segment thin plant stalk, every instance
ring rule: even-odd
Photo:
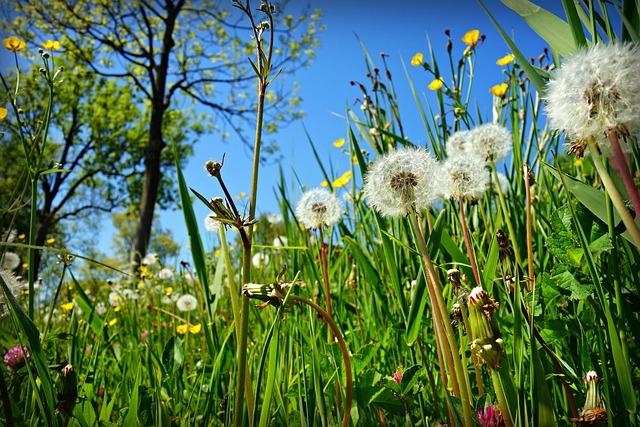
[[[482,282],[480,277],[477,263],[471,242],[470,236],[464,211],[465,209],[465,200],[461,198],[459,209],[459,217],[463,233],[466,248],[469,259],[472,269],[475,281],[477,286],[482,286]]]
[[[322,230],[322,226],[319,230],[319,254],[321,263],[322,273],[322,277],[325,295],[326,305],[326,310],[329,316],[333,318],[332,300],[331,297],[329,280],[328,263],[327,254],[328,256],[328,245],[324,241],[323,228]],[[328,337],[330,344],[333,339],[332,332],[329,328]]]
[[[614,206],[618,212],[631,237],[633,244],[640,248],[640,230],[634,221],[625,205],[624,200],[616,187],[607,171],[602,159],[599,149],[594,141],[591,141],[589,145],[589,149],[592,156],[593,162],[596,169],[602,180],[604,186],[609,195]]]
[[[509,234],[516,262],[520,266],[521,264],[521,259],[516,239],[515,231],[512,223],[506,203],[505,198],[500,185],[496,185],[496,191],[498,195],[498,199]],[[499,182],[499,180],[496,169],[494,164],[491,164],[491,170],[495,182]]]
[[[529,284],[528,288],[530,291],[535,289],[535,273],[533,259],[533,251],[532,208],[531,183],[529,178],[531,173],[529,167],[525,164],[523,167],[523,171],[525,187],[526,203],[526,229],[527,251],[528,275],[527,283]],[[533,306],[531,311],[533,314]]]
[[[615,129],[608,132],[607,135],[613,151],[613,156],[610,160],[612,165],[621,178],[634,208],[636,218],[640,218],[640,193],[635,183],[628,167],[626,159],[620,145],[617,131]]]
[[[345,406],[341,427],[347,427],[349,426],[353,392],[353,383],[351,371],[351,366],[349,352],[341,333],[337,325],[327,312],[314,302],[308,299],[295,295],[290,295],[288,298],[295,302],[299,302],[308,305],[318,313],[323,319],[331,330],[338,341],[340,347],[345,368],[346,385],[345,390]]]

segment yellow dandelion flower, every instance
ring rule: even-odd
[[[26,270],[26,268],[27,270],[29,266],[28,263],[23,263],[22,266],[22,268]]]
[[[221,254],[221,250],[219,249],[215,249],[214,254],[214,255],[216,258],[220,256]]]
[[[26,236],[26,235],[27,234],[23,233],[19,235],[18,234],[18,239],[21,240],[25,240]]]
[[[116,305],[114,308],[114,312],[118,312],[121,311],[122,307],[121,305]]]
[[[496,64],[500,66],[505,66],[509,64],[514,62],[515,58],[516,57],[512,54],[508,54],[500,58],[496,61]]]
[[[164,293],[168,295],[172,293],[173,292],[173,288],[171,287],[165,287],[164,289]]]
[[[475,29],[468,31],[463,35],[462,40],[466,45],[472,48],[473,47],[479,42],[480,38],[480,31],[476,29]]]
[[[496,97],[500,97],[504,96],[508,88],[508,84],[506,83],[502,83],[495,85],[490,88],[490,92]]]
[[[325,180],[321,182],[320,185],[322,187],[328,187],[328,182]]]
[[[342,175],[335,180],[334,180],[332,184],[334,188],[340,188],[346,186],[346,184],[350,181],[352,174],[351,170],[348,170]]]
[[[138,290],[139,289],[144,289],[146,285],[146,284],[144,280],[140,280],[137,285]]]
[[[108,326],[111,326],[109,327],[116,325],[118,323],[118,319],[116,318],[114,318],[108,322]]]
[[[74,302],[70,302],[62,304],[61,303],[61,308],[64,312],[68,312],[72,310],[74,307]]]
[[[354,155],[353,157],[352,155],[351,162],[353,164],[358,164],[358,157]]]
[[[200,323],[190,326],[189,327],[189,332],[192,334],[198,334],[201,330],[201,324]]]
[[[183,335],[187,333],[189,326],[188,324],[180,324],[182,325],[178,325],[176,329],[177,333]]]
[[[581,158],[576,158],[574,161],[574,166],[577,167],[581,167],[583,164],[583,159]]]
[[[411,59],[411,65],[415,67],[421,66],[423,64],[424,60],[424,56],[422,52],[417,52]]]
[[[437,78],[439,79],[435,79],[428,84],[428,89],[435,91],[439,90],[443,87],[444,83],[444,79],[441,77]]]
[[[26,43],[22,40],[17,37],[13,36],[9,36],[11,37],[8,37],[3,40],[3,44],[6,49],[13,52],[18,52],[22,50],[26,47]]]
[[[340,138],[336,140],[331,144],[335,147],[338,148],[342,147],[345,143],[345,139],[344,138]]]
[[[2,107],[0,107],[0,120],[4,120],[7,116],[8,114],[8,110],[6,108]]]
[[[47,245],[48,244],[53,244],[55,242],[55,238],[52,237],[46,240]]]
[[[60,42],[48,39],[42,45],[43,48],[48,50],[55,51],[59,50],[61,46]]]

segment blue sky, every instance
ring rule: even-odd
[[[361,39],[375,60],[382,51],[390,55],[389,62],[398,94],[401,114],[408,138],[415,143],[427,143],[422,124],[402,68],[401,59],[407,64],[411,76],[419,92],[434,100],[434,95],[425,87],[431,80],[426,72],[408,65],[413,54],[419,51],[427,53],[427,37],[431,39],[437,56],[444,59],[446,38],[443,30],[450,29],[456,50],[461,51],[465,48],[459,38],[468,30],[476,28],[488,37],[479,49],[476,68],[475,93],[479,104],[489,112],[491,107],[491,95],[488,91],[489,87],[503,80],[499,66],[494,61],[510,51],[476,1],[466,0],[445,2],[408,0],[391,2],[382,0],[326,0],[311,3],[312,7],[321,7],[326,30],[320,34],[320,46],[316,52],[316,59],[310,67],[297,73],[293,78],[301,84],[302,108],[307,113],[303,121],[324,160],[331,159],[337,173],[347,170],[349,159],[331,144],[335,140],[345,136],[345,122],[339,116],[361,93],[349,84],[351,80],[365,80],[365,63],[356,35]],[[323,178],[314,160],[301,123],[294,123],[278,133],[277,137],[283,157],[282,163],[261,166],[257,209],[263,213],[277,210],[273,188],[278,180],[278,166],[282,166],[291,184],[294,169],[302,183],[309,187],[317,186]],[[208,159],[219,159],[226,152],[226,164],[223,173],[232,193],[249,192],[251,158],[234,137],[225,143],[207,138],[196,144],[193,157],[189,161],[185,173],[188,184],[210,196],[216,195],[214,184],[207,177],[202,165]],[[540,54],[545,44],[526,24],[524,20],[497,0],[490,0],[486,4],[528,57]],[[181,256],[188,257],[188,240],[181,211],[163,211],[160,215],[161,225],[172,230],[174,237],[185,249]],[[560,1],[539,1],[539,4],[563,17]],[[108,247],[111,233],[110,226],[106,223],[101,234],[102,248]],[[203,218],[207,212],[201,203],[195,202],[197,218]]]

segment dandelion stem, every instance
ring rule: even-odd
[[[463,233],[466,248],[469,259],[472,269],[475,281],[477,286],[482,286],[482,282],[479,274],[478,267],[474,253],[467,225],[467,223],[464,211],[465,209],[465,200],[461,198],[459,209],[459,218],[461,225]]]
[[[628,167],[626,159],[620,145],[617,131],[615,129],[608,132],[608,138],[613,150],[613,156],[610,161],[615,170],[621,177],[630,199],[634,208],[636,218],[640,217],[640,193],[634,182],[633,178]]]
[[[289,295],[289,299],[308,305],[318,313],[323,319],[331,330],[338,341],[341,351],[345,368],[346,385],[345,392],[345,407],[342,422],[342,427],[348,427],[349,425],[351,408],[352,404],[353,385],[349,352],[341,333],[337,325],[327,312],[314,302],[308,299],[295,295]]]
[[[528,289],[531,291],[535,289],[535,273],[533,259],[533,244],[532,240],[533,236],[532,225],[532,206],[531,187],[529,179],[530,171],[529,167],[525,164],[523,167],[523,171],[525,187],[526,201],[526,228],[527,250],[528,276]],[[532,314],[533,312],[533,306],[532,308]]]
[[[637,225],[634,221],[625,205],[624,200],[616,187],[607,171],[600,154],[599,149],[594,141],[589,142],[589,149],[591,153],[594,165],[602,180],[604,186],[609,195],[614,206],[618,212],[632,239],[635,246],[640,247],[640,231]]]
[[[503,212],[503,214],[508,231],[514,253],[514,255],[518,268],[521,264],[521,259],[515,233],[513,226],[502,190],[500,185],[496,185],[496,190],[498,194],[499,203]],[[497,183],[499,180],[495,166],[495,164],[491,164],[491,170]]]

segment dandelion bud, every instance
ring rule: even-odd
[[[45,51],[41,48],[39,48],[38,51],[38,52],[41,56]]]
[[[74,368],[71,364],[67,364],[61,371],[62,389],[58,396],[58,402],[57,411],[68,417],[71,417],[78,395],[78,387],[77,374]]]
[[[461,286],[460,277],[460,273],[458,269],[450,269],[447,271],[448,279],[454,286],[455,287],[459,287]]]
[[[42,74],[44,74],[48,71],[44,68],[42,67],[37,70]]]
[[[486,293],[482,287],[475,287],[468,296],[469,319],[471,330],[475,338],[471,345],[472,351],[476,358],[483,362],[490,368],[494,370],[498,368],[503,357],[504,343],[500,336],[499,329],[495,320],[493,313],[498,307],[497,303]]]
[[[222,163],[210,160],[205,163],[205,170],[212,176],[218,176],[222,167]]]
[[[42,55],[43,58],[48,59],[50,56],[51,55],[47,52],[44,52]]]

